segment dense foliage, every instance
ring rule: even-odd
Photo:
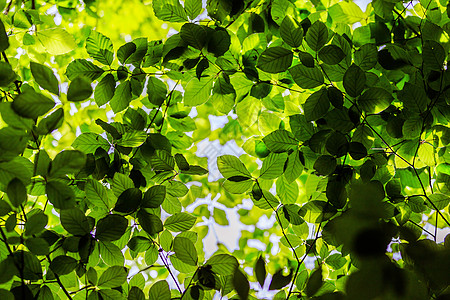
[[[104,0],[0,1],[0,178],[0,299],[161,299],[448,299],[450,295],[450,238],[443,238],[450,225],[450,74],[447,64],[450,29],[450,7],[445,0],[410,1],[374,0],[363,10],[352,1],[228,0],[196,0],[110,1]],[[212,255],[204,254],[210,245],[203,242],[214,226],[230,226],[230,231],[240,230],[238,249],[228,249],[217,235],[217,251]],[[234,140],[244,154],[209,157],[198,153],[200,143],[218,140],[223,144]],[[216,169],[221,173],[219,181],[210,173]],[[230,224],[229,219],[237,217],[240,224]]]

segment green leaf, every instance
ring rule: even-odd
[[[133,40],[132,43],[136,46],[136,50],[128,57],[125,63],[126,64],[133,64],[136,69],[134,70],[136,74],[142,73],[142,70],[138,69],[143,60],[148,50],[148,41],[146,37],[141,37],[143,38],[138,38]],[[141,76],[137,75],[138,80],[139,78],[143,79],[143,78],[142,74]]]
[[[190,80],[185,88],[184,101],[185,106],[198,106],[208,101],[211,95],[211,90],[213,86],[214,77],[201,77],[201,79],[193,78]]]
[[[23,157],[16,157],[9,161],[0,163],[0,182],[3,186],[7,186],[8,183],[15,178],[20,179],[26,186],[31,182],[31,178],[33,170],[33,164],[27,159]]]
[[[327,198],[331,204],[335,207],[339,209],[343,208],[347,201],[347,194],[344,183],[340,181],[328,181],[326,189],[326,194]]]
[[[359,98],[357,102],[360,107],[367,113],[371,113],[376,114],[388,108],[392,101],[393,97],[389,92],[382,88],[376,87],[372,87],[367,89]]]
[[[120,134],[116,128],[110,124],[100,119],[96,119],[98,120],[95,120],[95,123],[100,126],[104,130],[111,135],[114,140],[118,140],[122,138],[122,134]]]
[[[259,257],[255,264],[254,271],[255,277],[256,277],[259,284],[260,284],[261,288],[263,288],[266,276],[266,273],[265,262],[261,255]]]
[[[186,0],[184,3],[184,7],[188,17],[192,20],[196,18],[200,13],[202,9],[202,1],[200,0]]]
[[[171,181],[167,181],[163,184],[166,186],[167,190],[167,194],[168,194],[174,197],[181,197],[185,196],[188,192],[189,191],[185,184],[182,183],[182,182],[174,180],[169,180]]]
[[[228,226],[229,224],[226,213],[224,210],[216,208],[214,208],[213,213],[213,217],[216,224],[224,226]]]
[[[412,116],[409,118],[403,124],[402,129],[402,133],[405,138],[410,139],[416,138],[419,137],[422,132],[422,130],[423,118],[419,116]]]
[[[122,111],[127,108],[128,108],[130,102],[132,98],[131,89],[131,84],[129,80],[127,80],[119,85],[116,89],[114,95],[111,99],[110,101],[110,105],[113,110],[114,114]]]
[[[151,103],[157,106],[159,106],[163,104],[166,99],[167,91],[167,87],[165,83],[159,79],[158,79],[154,77],[149,77],[147,88],[148,98],[150,102]]]
[[[83,77],[77,77],[71,81],[67,94],[67,100],[72,102],[76,102],[86,100],[92,95],[93,91],[92,87],[89,81]]]
[[[37,38],[42,45],[47,51],[49,53],[53,55],[60,55],[68,53],[76,48],[76,44],[74,39],[72,35],[65,30],[60,28],[54,28],[52,29],[46,29],[37,31],[36,34]]]
[[[26,188],[24,184],[20,179],[16,178],[15,178],[9,182],[6,189],[6,192],[8,196],[10,203],[15,207],[20,207],[27,199],[27,192]]]
[[[43,272],[41,264],[38,258],[30,252],[21,250],[19,250],[14,252],[11,256],[14,260],[12,263],[16,266],[17,270],[17,276],[26,280],[38,280],[42,279]]]
[[[136,44],[132,42],[128,42],[120,47],[117,52],[117,57],[119,61],[122,65],[129,63],[128,60],[136,51]]]
[[[295,151],[290,154],[289,154],[287,163],[286,168],[284,172],[285,177],[288,183],[292,183],[294,181],[299,177],[303,170],[304,169],[302,161],[303,154],[297,149]]]
[[[137,214],[138,219],[139,223],[144,230],[149,234],[152,235],[157,233],[163,231],[163,225],[160,218],[157,216],[153,214],[148,213],[143,210],[139,210]]]
[[[346,93],[352,97],[356,97],[360,95],[364,89],[364,87],[366,83],[366,76],[364,71],[356,65],[352,64],[347,70],[344,75],[343,82],[343,83]]]
[[[292,51],[282,47],[270,47],[265,50],[258,58],[257,67],[262,70],[269,73],[280,73],[285,71],[291,66],[293,58],[293,53]]]
[[[25,244],[29,251],[35,255],[48,255],[50,251],[49,247],[49,243],[44,239],[42,238],[38,238],[32,237],[25,240]]]
[[[377,61],[377,57],[378,53],[377,48],[374,44],[363,44],[355,53],[355,64],[361,68],[362,70],[367,71],[371,69],[376,65]]]
[[[0,297],[5,300],[14,300],[15,298],[14,294],[11,292],[5,289],[0,289]],[[37,298],[40,300],[41,300],[41,298]],[[50,299],[54,299],[52,298],[47,298]]]
[[[99,67],[95,65],[91,62],[84,59],[76,59],[70,63],[67,67],[65,75],[70,79],[68,80],[73,80],[78,77],[85,77],[92,81],[93,81],[100,77],[104,72],[104,70]]]
[[[92,153],[94,153],[99,147],[106,151],[108,151],[110,147],[110,145],[108,141],[101,136],[97,134],[88,132],[90,133],[83,133],[77,137],[73,143],[72,142],[72,147],[78,149],[83,152],[87,154]]]
[[[450,197],[444,194],[439,193],[436,193],[429,195],[429,199],[431,203],[432,202],[436,208],[436,209],[441,210],[448,206],[448,205],[450,202]]]
[[[272,278],[269,288],[269,290],[274,290],[281,289],[288,284],[289,284],[292,278],[293,272],[293,270],[290,271],[289,275],[285,276],[281,273],[283,273],[283,269],[279,269],[281,270],[276,271]]]
[[[294,134],[295,138],[299,140],[300,141],[305,141],[309,140],[314,133],[314,128],[312,123],[307,121],[304,115],[305,114],[298,114],[289,117],[289,124],[293,134]]]
[[[345,57],[346,56],[342,49],[339,47],[335,45],[328,45],[326,46],[325,46],[320,50],[318,54],[320,59],[327,64],[332,65],[340,63]]]
[[[207,1],[207,5],[206,8],[209,16],[214,20],[220,21],[219,22],[219,23],[223,22],[230,14],[231,13],[232,5],[231,3],[225,1],[215,0],[209,0],[211,1]]]
[[[54,101],[41,94],[36,92],[32,89],[27,89],[26,91],[18,95],[13,101],[12,106],[15,112],[21,116],[29,118],[34,119],[45,114],[54,107],[55,103]]]
[[[114,95],[116,82],[113,75],[111,74],[106,74],[97,85],[95,88],[94,95],[94,99],[98,106],[101,106],[105,104],[111,100]]]
[[[252,179],[247,177],[235,176],[237,177],[232,177],[227,180],[223,183],[223,188],[224,186],[225,190],[232,194],[242,194],[248,191],[251,187],[253,183]],[[234,178],[238,178],[239,181],[232,181],[236,179]]]
[[[123,254],[120,248],[114,244],[110,242],[101,242],[97,245],[99,245],[99,251],[102,258],[105,263],[110,266],[123,266],[125,262],[125,259]]]
[[[234,274],[235,271],[238,267],[238,262],[236,258],[228,254],[217,254],[208,259],[208,261],[204,264],[206,265],[210,265],[211,267],[211,271],[219,275],[221,275],[225,276]]]
[[[44,135],[46,135],[61,127],[64,117],[64,109],[61,107],[51,113],[41,120],[38,125],[38,133]]]
[[[344,266],[347,262],[347,261],[340,253],[336,253],[331,255],[324,261],[335,270],[338,270]]]
[[[442,67],[446,57],[446,52],[441,44],[435,41],[431,40],[424,41],[422,55],[423,59],[423,63],[426,68],[433,70],[441,70]]]
[[[124,115],[123,116],[123,123],[127,125],[138,131],[143,131],[147,123],[147,116],[145,112],[141,109],[138,109],[128,108]],[[128,134],[124,134],[125,138]]]
[[[149,291],[149,300],[170,300],[171,298],[170,290],[169,285],[166,280],[162,280],[154,283],[151,287]]]
[[[328,97],[331,103],[334,107],[338,109],[342,109],[344,101],[344,96],[342,92],[338,89],[335,87],[328,87],[327,90]]]
[[[208,34],[204,26],[199,25],[192,23],[186,23],[181,27],[180,31],[180,35],[183,41],[190,46],[191,46],[199,50],[201,50],[206,44],[208,36]]]
[[[315,121],[320,118],[324,116],[327,112],[329,108],[330,104],[327,91],[324,87],[318,91],[315,92],[308,97],[303,105],[304,113],[306,121]]]
[[[46,183],[46,191],[48,199],[53,205],[56,209],[69,209],[74,207],[76,203],[75,202],[75,193],[68,185],[61,181],[51,180]]]
[[[235,176],[242,176],[246,177],[250,179],[251,178],[251,174],[250,173],[246,168],[244,164],[236,157],[231,155],[224,155],[217,158],[217,165],[219,170],[222,175],[223,176],[228,179],[229,178]]]
[[[3,61],[1,61],[0,64],[0,86],[3,87],[7,87],[11,84],[12,84],[15,79],[16,79],[16,75],[14,71],[12,69],[11,65]]]
[[[128,272],[126,268],[121,266],[112,266],[105,270],[99,278],[97,286],[105,288],[106,287],[113,288],[121,286],[127,279]]]
[[[323,22],[319,21],[315,21],[307,31],[305,39],[308,45],[311,49],[315,51],[319,51],[326,43],[328,40],[328,30],[326,26]]]
[[[154,246],[150,240],[148,238],[140,236],[135,236],[128,241],[127,245],[131,250],[136,252],[138,253],[143,252],[149,250],[151,251],[152,250],[152,246]]]
[[[212,95],[211,100],[214,106],[220,113],[227,114],[232,110],[235,104],[236,92],[232,84],[230,84],[227,80],[222,77],[218,77],[220,78],[215,82]]]
[[[301,216],[301,207],[295,204],[287,204],[283,206],[283,214],[287,221],[293,225],[301,225],[305,223],[305,222]]]
[[[179,2],[176,0],[164,1],[166,0],[156,0],[152,2],[152,4],[154,13],[157,18],[163,21],[174,22],[182,22],[189,21],[187,17],[186,12]]]
[[[172,231],[173,232],[179,232],[186,231],[190,229],[194,226],[195,223],[197,218],[187,213],[183,212],[179,213],[177,213],[167,218],[164,223],[164,227],[168,230]]]
[[[426,110],[429,100],[426,94],[424,89],[416,85],[406,82],[402,90],[398,92],[398,99],[402,101],[405,108],[412,112],[418,113],[422,113]]]
[[[104,211],[108,211],[111,208],[109,204],[107,190],[106,192],[106,187],[96,180],[88,179],[85,186],[85,190],[87,200],[95,207],[96,207]]]
[[[155,150],[155,154],[149,157],[149,162],[154,170],[161,171],[169,171],[174,170],[175,165],[175,161],[173,157],[170,153],[164,150]]]
[[[340,2],[328,8],[328,12],[335,23],[353,24],[359,22],[366,17],[365,15],[357,4],[353,2]]]
[[[23,129],[15,129],[10,126],[0,129],[0,148],[3,153],[3,159],[9,160],[16,156],[20,154],[25,150],[29,136]]]
[[[174,156],[177,167],[181,170],[189,170],[189,164],[186,159],[182,154],[178,153]]]
[[[322,155],[316,160],[314,164],[314,168],[317,172],[319,175],[323,175],[326,176],[331,174],[335,169],[337,164],[335,158],[329,155]]]
[[[250,286],[248,280],[242,271],[237,268],[236,269],[233,278],[233,285],[239,297],[239,299],[243,300],[247,300],[249,295]]]
[[[172,247],[173,239],[172,233],[166,230],[165,230],[160,234],[159,239],[160,237],[160,244],[163,249],[167,252],[171,251]]]
[[[260,173],[260,178],[267,179],[273,179],[277,178],[282,175],[284,170],[284,166],[288,156],[287,153],[271,153],[264,159]]]
[[[285,42],[290,46],[294,48],[295,48],[299,47],[302,43],[303,35],[303,29],[302,27],[297,25],[295,21],[291,16],[287,15],[283,20],[280,26],[280,35],[284,42]]]
[[[78,263],[77,260],[72,257],[70,257],[65,255],[61,255],[56,257],[51,261],[49,267],[52,271],[58,275],[66,275],[72,272],[76,267]]]
[[[357,160],[359,160],[367,156],[367,150],[365,146],[362,143],[358,142],[350,142],[348,146],[348,152],[352,158],[352,159]]]
[[[131,178],[121,173],[115,173],[113,178],[112,187],[113,192],[116,197],[119,197],[122,193],[124,191],[127,189],[133,188],[135,187]]]
[[[282,152],[286,152],[292,149],[294,149],[298,146],[298,142],[291,132],[283,129],[278,130],[274,131],[268,135],[263,138],[263,141],[269,150],[276,153]]]
[[[78,208],[74,208],[70,209],[62,210],[60,214],[60,218],[61,224],[65,230],[71,234],[78,236],[83,236],[90,233],[93,228],[92,224],[90,223],[88,219],[82,211]]]
[[[50,288],[46,285],[42,285],[39,291],[39,293],[37,299],[38,300],[54,300],[53,293]]]
[[[57,154],[55,158],[51,163],[49,171],[49,177],[64,177],[68,174],[74,174],[78,172],[85,166],[86,160],[86,156],[83,152],[75,150],[66,150]]]
[[[44,65],[34,62],[30,62],[30,66],[31,72],[36,82],[43,88],[56,95],[59,95],[59,84],[57,79],[52,70],[48,67]]]
[[[190,265],[195,266],[197,265],[198,261],[198,255],[194,244],[189,239],[176,236],[173,242],[173,251],[174,251],[177,258],[183,262]]]
[[[304,89],[310,89],[315,88],[323,84],[324,84],[324,76],[321,70],[317,66],[310,68],[300,64],[289,69],[289,72],[297,85]]]
[[[0,266],[2,271],[0,274],[0,283],[3,284],[9,281],[13,278],[14,275],[18,274],[18,270],[14,264],[12,257],[8,257],[0,262]],[[14,300],[14,296],[13,298],[10,300]]]
[[[229,34],[226,29],[220,27],[216,27],[214,32],[209,33],[210,37],[207,48],[208,52],[213,53],[215,57],[218,57],[223,55],[229,50],[231,43],[231,38]]]
[[[121,212],[121,213],[130,214],[136,211],[140,205],[142,198],[142,192],[140,189],[136,188],[128,188],[121,193],[118,198],[116,204],[114,208],[114,211]]]
[[[142,202],[141,207],[146,208],[158,208],[163,202],[166,196],[166,187],[162,185],[155,185],[151,187],[144,193],[144,194]]]
[[[97,291],[93,291],[92,293],[96,292],[97,295],[93,297],[100,297],[97,299],[105,299],[124,300],[125,298],[123,294],[117,290],[113,289],[101,289]]]
[[[128,226],[128,221],[125,217],[115,214],[111,214],[101,219],[97,222],[96,231],[95,237],[99,240],[105,242],[114,241],[120,239],[125,232]]]
[[[1,19],[0,22],[0,52],[3,52],[10,46],[8,37],[6,33],[4,25]]]
[[[334,132],[330,134],[326,142],[325,147],[328,152],[332,155],[336,157],[340,157],[346,155],[349,149],[349,143],[345,135],[338,131],[334,131]]]
[[[113,45],[110,39],[102,34],[96,31],[91,31],[90,35],[86,40],[86,50],[89,55],[94,59],[101,63],[106,65],[110,65],[113,61],[113,54],[114,52]]]
[[[48,222],[48,217],[42,210],[36,209],[32,211],[31,211],[27,217],[27,221],[25,225],[25,233],[27,236],[31,236],[38,233],[42,232],[45,228]]]
[[[323,283],[322,278],[322,269],[320,266],[318,269],[314,270],[311,274],[306,286],[305,290],[306,294],[310,297],[314,295],[319,290]]]

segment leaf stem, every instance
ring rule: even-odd
[[[55,272],[54,274],[56,281],[60,287],[61,289],[67,297],[68,299],[72,299],[71,295],[70,294],[65,287],[61,281],[59,277]],[[51,261],[50,255],[46,255],[47,260],[49,263],[50,265]]]
[[[176,278],[172,272],[169,265],[168,265],[167,261],[166,261],[160,251],[159,254],[159,255],[161,259],[162,260],[164,265],[168,271],[170,275],[175,283],[179,292],[183,294],[183,293],[180,287]]]
[[[308,255],[310,253],[319,237],[319,233],[321,228],[322,223],[320,223],[315,237],[313,241],[308,248],[298,265],[294,274],[292,282],[290,287],[289,292],[286,298],[286,300],[288,300],[290,296],[293,292],[293,287],[300,267]]]

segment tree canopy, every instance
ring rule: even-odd
[[[0,299],[128,299],[132,300],[271,299],[448,299],[450,295],[450,238],[445,236],[450,226],[450,74],[447,63],[450,45],[450,4],[443,0],[375,0],[363,6],[351,1],[239,0],[155,0],[151,1],[63,0],[0,0],[0,183]],[[221,227],[239,234],[236,249],[227,247],[214,229]],[[234,144],[236,155],[220,153],[220,145]],[[204,239],[213,234],[218,245],[209,245]]]

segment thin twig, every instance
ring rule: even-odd
[[[176,285],[180,293],[183,293],[180,287],[176,278],[172,272],[169,265],[168,265],[167,261],[166,261],[160,251],[159,254],[159,255],[169,273]]]

